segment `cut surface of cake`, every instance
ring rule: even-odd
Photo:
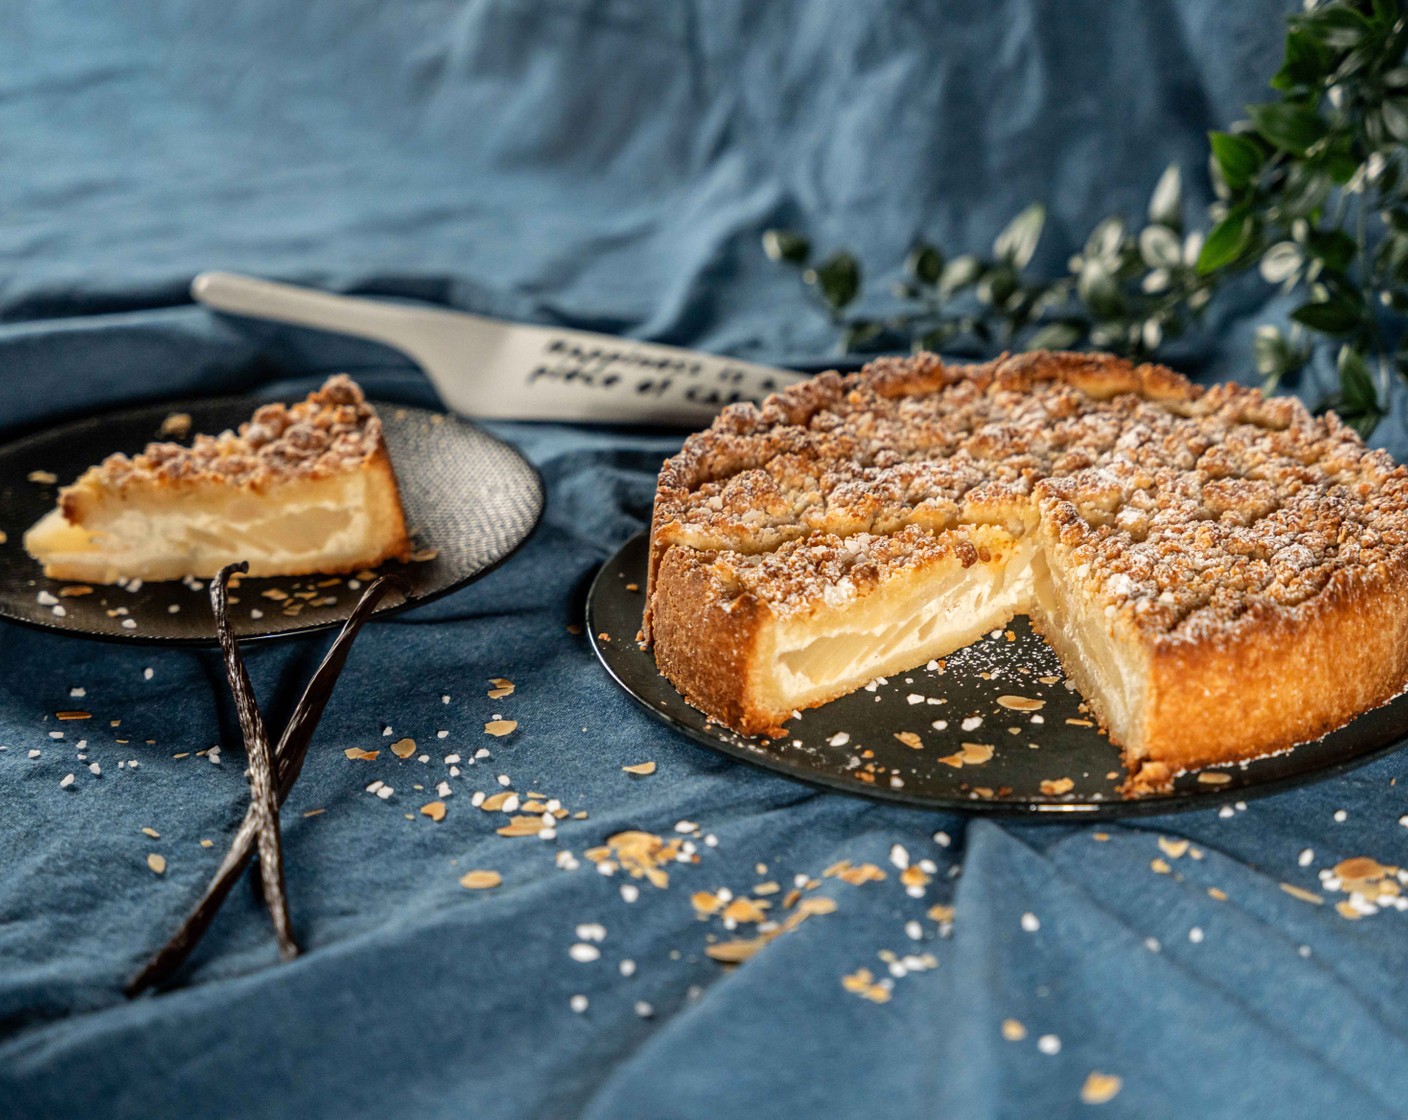
[[[1408,474],[1334,417],[1312,417],[1298,401],[1228,384],[1204,390],[1169,370],[1099,355],[1035,353],[977,366],[947,366],[932,355],[879,360],[855,375],[825,374],[754,406],[733,406],[664,465],[654,506],[644,631],[664,675],[706,714],[740,733],[778,735],[793,712],[832,700],[874,680],[943,657],[1019,614],[1029,615],[1124,755],[1132,794],[1166,789],[1180,771],[1261,756],[1324,734],[1401,691],[1408,674]]]
[[[412,547],[380,421],[357,385],[344,375],[336,375],[299,404],[264,404],[235,432],[196,436],[191,446],[154,442],[136,457],[114,454],[61,490],[58,505],[25,534],[24,545],[50,578],[107,584],[123,580],[209,579],[228,562],[248,561],[250,576],[337,574],[372,567],[389,559],[408,559]]]

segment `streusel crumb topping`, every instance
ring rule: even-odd
[[[79,481],[100,486],[122,486],[143,482],[163,483],[213,481],[256,487],[274,482],[333,473],[356,467],[373,454],[382,443],[381,424],[359,387],[345,374],[331,376],[320,389],[292,407],[277,402],[262,406],[235,432],[196,436],[190,447],[172,443],[152,443],[135,458],[122,454],[111,455]]]
[[[1408,564],[1408,473],[1330,414],[1315,418],[1297,401],[1230,384],[1203,390],[1162,366],[1137,366],[1108,356],[1036,353],[973,366],[946,366],[934,355],[876,361],[855,375],[824,374],[756,406],[734,406],[666,463],[661,473],[654,524],[656,542],[713,550],[733,569],[754,570],[741,556],[776,552],[764,567],[782,599],[823,602],[861,541],[874,557],[899,548],[908,555],[952,547],[977,524],[1044,533],[1097,605],[1149,636],[1203,638],[1241,623],[1307,609],[1322,595],[1360,581],[1380,582]]]

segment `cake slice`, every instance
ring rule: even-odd
[[[1125,756],[1131,793],[1165,789],[1181,771],[1264,755],[1324,734],[1399,692],[1408,680],[1408,473],[1329,414],[1314,418],[1296,401],[1228,384],[1205,391],[1166,369],[1095,355],[1037,353],[977,366],[946,366],[932,355],[880,360],[854,376],[827,374],[754,406],[732,407],[664,466],[655,500],[643,634],[661,670],[694,705],[738,732],[778,736],[791,714],[949,653],[1020,613],[1030,616]]]
[[[336,375],[297,405],[267,404],[235,432],[196,436],[191,446],[154,442],[136,457],[114,454],[61,490],[58,505],[25,534],[24,545],[50,578],[105,584],[121,581],[209,578],[229,562],[248,560],[251,577],[353,572],[392,559],[408,560],[412,547],[380,421],[358,386],[345,375]]]

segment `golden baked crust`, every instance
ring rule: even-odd
[[[1229,384],[1203,390],[1171,371],[1105,356],[1036,353],[976,366],[946,366],[933,355],[881,360],[848,377],[828,373],[754,406],[733,406],[663,466],[652,525],[645,637],[655,641],[662,671],[709,714],[746,733],[775,728],[788,714],[749,708],[737,669],[757,642],[745,631],[822,602],[837,578],[834,561],[803,542],[880,540],[909,533],[911,548],[949,548],[985,523],[1036,536],[1046,562],[1093,618],[1098,615],[1143,675],[1137,719],[1117,721],[1136,790],[1163,787],[1181,769],[1255,756],[1318,736],[1400,691],[1408,671],[1408,474],[1331,415],[1314,418],[1296,401]],[[1100,700],[1069,649],[1056,647],[1089,700]],[[750,583],[736,574],[751,567],[768,576]],[[707,569],[689,561],[690,552],[712,556]]]

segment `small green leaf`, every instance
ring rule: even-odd
[[[1307,245],[1309,252],[1327,267],[1337,271],[1344,271],[1350,266],[1357,252],[1358,247],[1356,241],[1343,230],[1311,230],[1307,239]]]
[[[1288,92],[1298,86],[1315,86],[1327,75],[1329,66],[1326,52],[1315,39],[1303,31],[1292,28],[1286,38],[1284,62],[1280,70],[1271,80],[1271,86],[1283,92]]]
[[[1361,315],[1353,302],[1342,298],[1331,298],[1326,300],[1306,303],[1295,309],[1291,315],[1292,319],[1311,329],[1324,334],[1337,335],[1350,334],[1360,325]]]
[[[1288,170],[1277,201],[1278,209],[1287,221],[1312,215],[1325,203],[1334,183],[1328,174],[1323,171],[1304,163],[1295,163]]]
[[[916,341],[916,349],[937,352],[942,350],[956,335],[957,329],[953,324],[945,323],[930,330],[919,337]]]
[[[1259,134],[1276,147],[1297,155],[1303,155],[1314,144],[1324,138],[1328,130],[1327,124],[1311,107],[1301,104],[1275,102],[1247,106],[1247,111]]]
[[[936,247],[921,241],[912,248],[905,262],[905,272],[920,283],[928,285],[936,284],[941,276],[945,263],[941,251]]]
[[[804,276],[809,282],[815,284],[823,299],[832,310],[839,311],[852,303],[859,293],[861,286],[861,271],[859,263],[851,253],[842,251],[834,254]]]
[[[1010,299],[1019,289],[1019,280],[1013,266],[1003,265],[989,270],[979,282],[977,292],[978,298],[984,303],[997,307],[1005,307]]]
[[[1260,146],[1246,136],[1222,132],[1209,132],[1209,136],[1213,157],[1228,187],[1234,190],[1242,190],[1263,166],[1265,156]]]
[[[1319,42],[1332,50],[1345,51],[1351,50],[1361,44],[1371,31],[1369,23],[1365,16],[1347,4],[1325,4],[1299,17],[1296,23]]]
[[[1395,139],[1401,142],[1408,143],[1408,98],[1385,99],[1380,110],[1385,130]]]
[[[1181,244],[1177,235],[1164,225],[1151,225],[1144,228],[1139,235],[1139,249],[1142,260],[1150,269],[1163,268],[1177,268],[1181,262]]]
[[[1378,410],[1378,400],[1372,377],[1361,353],[1352,347],[1346,346],[1339,351],[1337,366],[1340,378],[1342,398],[1347,409],[1352,412]]]
[[[810,243],[807,238],[792,231],[779,229],[768,229],[762,236],[763,249],[769,258],[775,261],[801,266],[806,263],[810,254]]]
[[[1079,327],[1071,323],[1057,321],[1046,324],[1029,337],[1023,346],[1023,350],[1067,350],[1079,343],[1083,333]]]
[[[1292,277],[1303,264],[1302,250],[1294,242],[1283,241],[1269,247],[1263,254],[1259,266],[1259,271],[1263,279],[1270,284],[1280,284]]]
[[[969,254],[954,258],[944,266],[939,283],[940,291],[946,294],[954,293],[972,285],[982,276],[984,269],[982,262],[974,255]]]
[[[1087,239],[1082,255],[1088,260],[1094,258],[1113,263],[1113,259],[1118,255],[1126,237],[1126,226],[1124,220],[1116,216],[1112,216],[1103,220],[1096,226]]]
[[[1196,264],[1196,272],[1205,275],[1233,265],[1244,255],[1252,240],[1254,224],[1248,211],[1242,206],[1231,212],[1210,230],[1204,242]]]
[[[1148,208],[1148,215],[1150,222],[1167,227],[1171,230],[1178,231],[1181,227],[1182,201],[1182,189],[1181,170],[1177,164],[1170,164],[1161,175],[1151,196]]]
[[[1032,204],[1019,213],[999,234],[994,244],[994,253],[998,259],[1004,261],[1020,272],[1030,262],[1039,241],[1046,218],[1046,208],[1040,204]]]
[[[883,323],[869,320],[857,320],[847,326],[841,340],[842,351],[848,353],[860,350],[876,340],[884,333],[885,328]]]
[[[1078,297],[1099,319],[1111,319],[1123,314],[1124,300],[1117,280],[1103,262],[1093,259],[1086,261],[1078,279]]]

